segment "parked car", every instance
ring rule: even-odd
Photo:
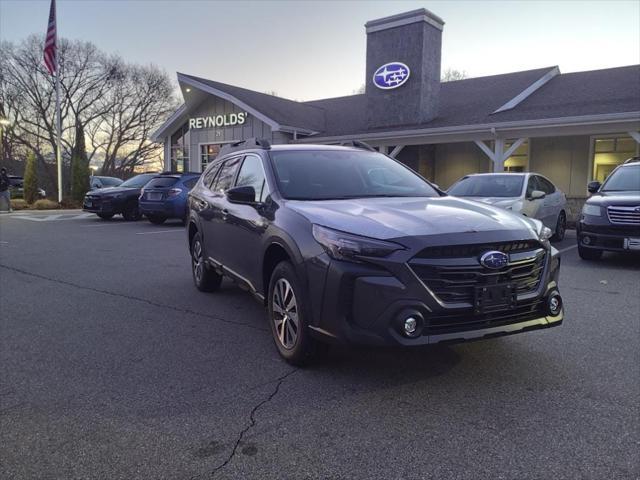
[[[196,183],[201,173],[190,173],[164,173],[153,178],[145,186],[142,190],[139,198],[140,212],[149,219],[149,221],[155,224],[161,224],[170,218],[179,218],[186,224],[187,212],[187,201],[188,193]]]
[[[488,173],[486,174],[474,174],[463,177],[449,188],[448,193],[458,197],[467,198],[493,205],[539,220],[554,232],[553,240],[562,240],[565,235],[567,221],[566,204],[566,195],[545,177],[536,173]]]
[[[588,191],[593,195],[585,202],[577,228],[578,251],[581,258],[587,260],[595,260],[601,258],[604,251],[618,251],[623,252],[640,251],[640,157],[635,157],[628,160],[613,171],[601,185],[597,180],[588,184]]]
[[[125,220],[132,221],[139,220],[141,216],[138,203],[138,199],[141,189],[158,173],[148,173],[135,176],[125,181],[117,187],[111,187],[90,191],[85,196],[83,204],[83,210],[89,212],[95,213],[102,219],[110,219],[117,214],[122,214]]]
[[[94,190],[103,188],[114,187],[121,185],[124,181],[116,177],[102,176],[90,176],[90,190]]]
[[[16,199],[19,198],[24,198],[24,179],[22,176],[8,175],[10,185],[9,189],[11,197]],[[46,198],[46,192],[41,188],[37,188],[37,194],[39,198]]]
[[[359,142],[354,147],[309,145],[271,145],[263,140],[251,140],[224,147],[216,160],[209,165],[189,195],[188,237],[194,284],[201,292],[218,290],[223,276],[229,276],[267,306],[271,332],[280,355],[293,364],[304,363],[330,342],[408,346],[489,338],[559,325],[563,319],[562,300],[558,291],[559,252],[548,243],[553,232],[539,221],[489,205],[450,196],[438,190],[409,168]]]

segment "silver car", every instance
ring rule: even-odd
[[[539,220],[554,232],[554,240],[562,240],[565,234],[567,217],[566,208],[566,195],[545,177],[536,173],[488,173],[486,174],[474,174],[465,176],[452,185],[448,191],[450,195],[466,198],[501,207]]]

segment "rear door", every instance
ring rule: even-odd
[[[531,218],[542,220],[541,215],[543,213],[542,208],[544,199],[532,199],[531,196],[533,191],[537,190],[541,190],[536,175],[530,175],[528,178],[522,212],[525,215]]]
[[[555,229],[559,213],[563,207],[564,199],[564,195],[547,179],[541,176],[537,176],[537,181],[540,188],[546,195],[543,202],[541,218],[540,219],[546,226],[552,229]]]

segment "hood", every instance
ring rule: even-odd
[[[611,205],[632,206],[640,205],[640,191],[599,191],[591,196],[585,203],[605,206]]]
[[[458,198],[448,196],[429,198],[420,197],[402,198],[375,198],[319,201],[287,201],[287,206],[307,218],[310,222],[338,230],[378,239],[388,239],[413,236],[496,231],[521,231],[526,239],[536,232],[536,222],[523,216],[496,207]]]
[[[519,200],[519,197],[463,197],[466,199],[471,201],[475,201],[497,206],[504,208],[513,204]]]
[[[91,190],[86,194],[89,195],[99,197],[104,196],[108,196],[121,193],[132,193],[137,192],[139,193],[141,189],[139,188],[123,187],[118,186],[114,187],[109,187],[98,189]]]

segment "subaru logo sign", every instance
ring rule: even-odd
[[[393,89],[401,86],[408,80],[410,73],[408,66],[403,63],[397,62],[390,62],[378,68],[373,75],[373,82],[376,87],[384,90]]]
[[[508,262],[508,257],[505,253],[498,251],[489,251],[480,256],[480,263],[485,267],[491,269],[498,269],[502,268],[506,266]]]

